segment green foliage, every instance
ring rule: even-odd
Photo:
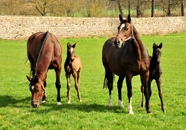
[[[129,115],[127,109],[128,105],[127,90],[125,80],[124,80],[122,92],[122,97],[125,108],[120,108],[118,104],[117,83],[117,77],[116,77],[112,94],[114,108],[109,108],[108,100],[109,98],[108,89],[103,89],[104,71],[101,58],[102,58],[102,46],[109,37],[89,38],[60,39],[63,50],[63,66],[66,56],[66,46],[68,41],[72,44],[76,42],[75,54],[80,57],[83,64],[80,87],[80,91],[83,103],[80,103],[77,97],[77,93],[75,89],[73,79],[71,82],[71,104],[67,104],[66,90],[66,81],[64,69],[62,70],[61,77],[61,96],[62,106],[57,106],[57,91],[55,87],[55,74],[53,70],[49,70],[47,77],[47,84],[46,91],[47,95],[46,104],[41,104],[38,109],[31,108],[30,102],[31,96],[28,85],[29,83],[26,78],[26,75],[30,75],[30,68],[29,61],[26,62],[27,58],[26,51],[26,41],[0,41],[0,92],[0,129],[185,129],[186,125],[186,95],[185,91],[186,81],[185,73],[186,67],[186,62],[185,57],[186,53],[185,48],[186,34],[170,34],[172,35],[156,36],[141,36],[141,38],[148,50],[150,55],[152,55],[152,46],[154,42],[158,44],[161,42],[163,43],[161,62],[163,71],[162,78],[162,88],[166,113],[162,112],[157,88],[154,80],[152,83],[152,94],[150,104],[152,115],[147,115],[145,108],[140,107],[141,103],[140,78],[139,76],[134,77],[132,81],[133,89],[133,95],[132,104],[135,115]]]

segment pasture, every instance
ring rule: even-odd
[[[103,82],[105,73],[102,63],[102,46],[109,37],[87,38],[83,38],[61,39],[63,60],[62,65],[63,66],[61,76],[61,106],[57,106],[57,91],[55,87],[55,75],[54,70],[49,70],[47,77],[46,95],[47,94],[46,104],[41,104],[38,109],[31,108],[31,94],[29,90],[29,83],[25,75],[30,75],[30,66],[29,61],[26,62],[27,58],[26,51],[26,41],[10,41],[4,40],[0,41],[0,122],[0,129],[73,129],[123,129],[186,129],[186,68],[186,33],[181,34],[178,34],[146,36],[141,36],[142,41],[146,46],[150,55],[152,55],[152,46],[154,42],[158,44],[161,42],[163,43],[161,59],[161,64],[163,72],[162,77],[162,85],[163,97],[166,113],[163,113],[161,109],[161,105],[155,81],[152,82],[152,95],[150,101],[150,108],[153,114],[147,114],[145,108],[141,108],[141,85],[139,76],[135,76],[132,81],[133,90],[132,103],[134,115],[128,114],[128,101],[126,84],[124,79],[122,91],[122,98],[125,108],[120,108],[118,104],[117,81],[117,75],[115,78],[112,94],[113,104],[112,108],[109,107],[109,96],[108,89],[103,89]],[[75,54],[81,58],[82,66],[82,71],[80,81],[80,90],[82,101],[82,103],[79,102],[75,88],[73,78],[71,82],[71,104],[68,104],[67,93],[67,85],[64,68],[64,64],[67,54],[67,41],[72,44],[77,43]]]

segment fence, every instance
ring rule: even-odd
[[[85,17],[81,18],[77,17],[41,17],[9,16],[0,16],[0,38],[2,39],[17,40],[27,40],[28,37],[32,34],[36,32],[43,32],[48,31],[52,33],[58,37],[59,39],[63,38],[74,37],[87,37],[96,35],[97,36],[109,36],[116,35],[117,31],[117,27],[119,24],[119,18],[117,17],[89,18]],[[172,33],[175,32],[182,32],[186,31],[186,17],[155,17],[151,18],[132,18],[132,21],[134,25],[138,31],[140,35],[166,34]]]

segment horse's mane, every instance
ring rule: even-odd
[[[143,52],[145,48],[145,46],[143,42],[142,42],[138,33],[134,25],[133,26],[133,33],[136,40],[140,46],[141,53],[142,52]]]
[[[48,30],[43,36],[40,41],[40,43],[39,50],[37,55],[35,64],[33,70],[32,75],[33,73],[33,78],[35,76],[38,63],[40,57],[43,47],[44,44],[46,40],[48,35]]]

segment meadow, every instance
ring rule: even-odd
[[[46,104],[41,104],[38,109],[31,108],[31,94],[29,90],[29,83],[25,75],[30,75],[30,65],[26,53],[26,41],[15,41],[1,40],[0,43],[0,129],[28,129],[36,130],[45,129],[59,129],[68,130],[81,129],[85,130],[100,129],[104,130],[131,129],[160,129],[186,129],[186,57],[186,36],[185,32],[180,34],[144,36],[140,36],[146,46],[150,55],[152,55],[152,46],[154,42],[158,44],[163,43],[161,59],[161,63],[163,72],[162,77],[162,86],[163,96],[166,113],[163,113],[161,109],[161,105],[155,81],[152,82],[152,95],[150,101],[150,107],[153,114],[147,114],[145,108],[141,108],[141,85],[139,76],[135,76],[132,81],[133,91],[132,103],[134,115],[128,114],[128,101],[126,84],[124,79],[122,91],[122,98],[125,108],[120,108],[118,104],[117,81],[118,76],[116,76],[112,93],[113,105],[111,109],[108,102],[109,98],[108,89],[103,87],[103,82],[105,73],[102,63],[102,46],[108,37],[77,38],[61,39],[63,60],[62,65],[63,67],[66,58],[67,42],[72,44],[76,42],[75,54],[81,58],[82,64],[82,70],[80,86],[80,91],[83,103],[80,103],[77,97],[77,93],[75,89],[73,79],[71,82],[71,104],[68,104],[66,95],[67,93],[66,81],[64,68],[62,69],[61,78],[61,106],[57,106],[57,91],[55,87],[55,75],[54,70],[49,70],[47,76],[47,82],[46,93],[47,95]]]

